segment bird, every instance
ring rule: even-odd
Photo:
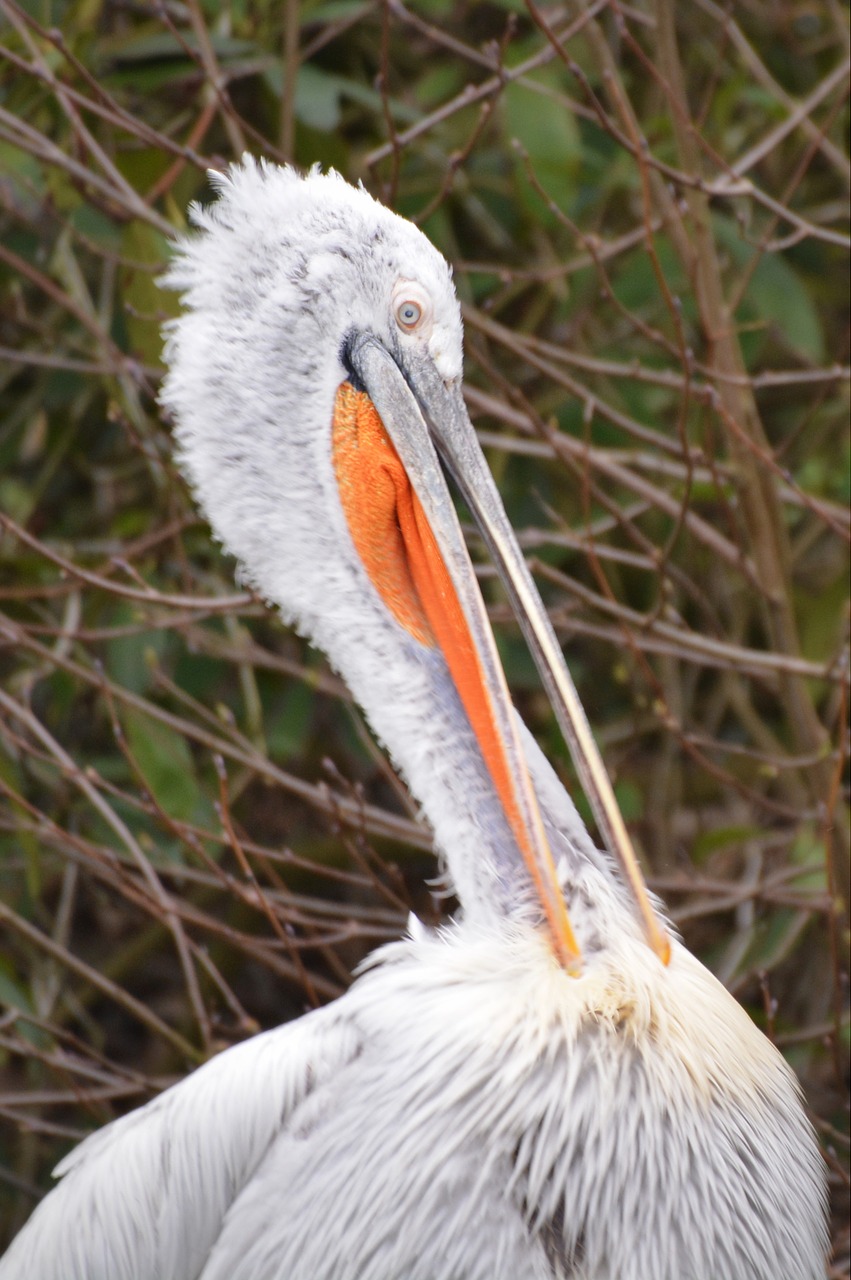
[[[162,403],[175,424],[177,458],[219,542],[237,559],[239,576],[324,652],[351,689],[429,822],[460,912],[437,929],[410,918],[407,936],[379,947],[338,1000],[223,1051],[147,1104],[88,1136],[55,1169],[58,1180],[0,1262],[0,1280],[814,1280],[825,1275],[825,1171],[795,1076],[781,1055],[719,981],[685,947],[644,881],[574,687],[471,425],[462,394],[462,320],[449,265],[418,228],[333,171],[300,170],[246,157],[211,177],[216,199],[192,210],[193,228],[179,240],[164,283],[182,295],[182,314],[168,323]],[[450,488],[456,485],[498,569],[562,726],[601,833],[597,847],[569,795],[513,707]]]

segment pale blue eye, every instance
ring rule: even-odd
[[[398,322],[402,328],[413,329],[420,321],[422,317],[422,307],[416,302],[412,300],[405,300],[398,305],[396,313]]]

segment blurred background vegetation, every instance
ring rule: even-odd
[[[828,1160],[834,1215],[833,1277],[848,1275],[848,329],[849,13],[839,0],[529,3],[378,0],[0,3],[0,1245],[29,1212],[58,1158],[81,1134],[143,1101],[225,1045],[337,995],[371,947],[398,934],[411,907],[430,922],[452,907],[433,896],[429,835],[327,663],[238,586],[173,467],[168,424],[157,409],[162,322],[177,305],[156,283],[190,200],[209,198],[207,174],[247,150],[281,161],[333,165],[422,226],[453,264],[466,318],[469,407],[567,654],[653,886],[666,898],[688,943],[736,994],[797,1069]],[[568,785],[572,768],[506,608],[495,592],[490,602],[516,701]]]

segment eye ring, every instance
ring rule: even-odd
[[[396,307],[396,321],[403,330],[410,332],[416,329],[421,323],[424,313],[422,305],[415,299],[409,297],[401,300]]]
[[[403,334],[420,336],[427,335],[431,325],[433,313],[433,303],[429,293],[417,280],[399,279],[394,287],[391,300],[392,314],[396,324]]]

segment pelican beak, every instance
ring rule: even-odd
[[[549,696],[603,838],[621,866],[643,922],[649,944],[666,964],[671,945],[655,914],[610,783],[544,607],[524,561],[466,411],[460,385],[446,383],[427,354],[406,362],[404,375],[391,353],[373,337],[361,334],[350,340],[348,360],[389,438],[417,501],[413,521],[425,546],[423,558],[430,565],[426,589],[416,582],[430,626],[447,660],[512,829],[539,896],[556,953],[569,972],[580,971],[580,951],[570,923],[528,770],[496,645],[438,454],[454,479],[484,539],[501,576]],[[430,611],[429,597],[438,602]]]

